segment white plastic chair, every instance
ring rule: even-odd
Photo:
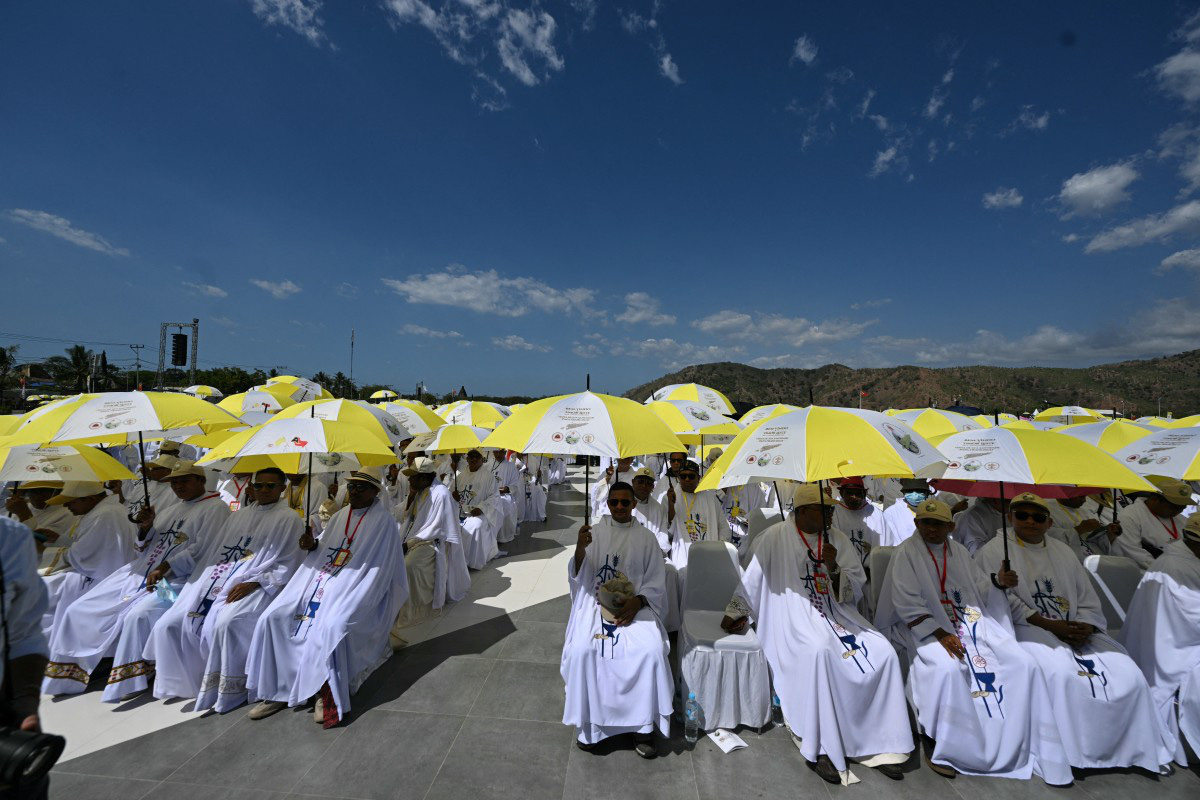
[[[705,715],[704,729],[733,728],[739,725],[762,727],[770,717],[770,673],[761,643],[753,629],[738,635],[726,633],[720,626],[726,606],[741,582],[736,551],[730,543],[704,540],[690,545],[688,559],[688,575],[682,612],[680,669],[684,696],[693,691]]]
[[[874,613],[878,607],[879,598],[895,547],[878,545],[870,549],[867,566],[870,573],[868,585],[868,595],[870,602],[870,614],[868,618],[873,618]]]
[[[778,508],[771,507],[767,508],[756,508],[747,513],[747,534],[741,548],[740,563],[744,567],[749,564],[751,549],[756,538],[773,525],[782,519]]]
[[[1085,558],[1084,563],[1094,587],[1099,597],[1106,620],[1108,633],[1115,638],[1123,626],[1127,610],[1143,575],[1142,571],[1133,560],[1119,556],[1090,555]]]

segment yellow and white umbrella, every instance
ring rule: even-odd
[[[196,463],[222,471],[239,473],[250,472],[272,466],[280,468],[286,473],[354,471],[363,466],[380,466],[395,463],[397,459],[392,447],[376,433],[357,424],[305,416],[285,419],[276,418],[269,422],[236,434],[215,447]]]
[[[388,389],[382,389],[374,392],[370,395],[370,399],[375,400],[386,400],[396,398],[399,396],[396,392]]]
[[[676,401],[657,401],[646,404],[647,408],[654,412],[685,444],[713,445],[718,444],[728,444],[744,426],[739,422],[719,413],[696,401]]]
[[[1167,427],[1176,428],[1192,427],[1195,426],[1200,425],[1200,414],[1196,415],[1191,415],[1181,418],[1173,420],[1171,424]]]
[[[185,394],[189,394],[196,397],[205,398],[221,398],[225,395],[215,387],[204,385],[192,385],[182,390]]]
[[[1104,419],[1103,415],[1099,413],[1081,406],[1060,406],[1048,408],[1034,415],[1034,421],[1056,422],[1060,424],[1073,424],[1099,421]]]
[[[1153,475],[1188,481],[1200,480],[1200,427],[1180,428],[1159,430],[1117,451],[1113,456],[1139,475]]]
[[[1002,423],[999,427],[1007,429],[1026,430],[1051,431],[1063,427],[1066,423],[1048,420],[1028,420],[1018,419],[1013,421]]]
[[[5,436],[9,434],[19,426],[24,415],[0,415],[0,436]]]
[[[94,447],[86,446],[61,445],[57,446],[19,445],[0,450],[0,481],[18,481],[45,480],[105,482],[111,480],[132,480],[135,476],[122,464],[113,457]]]
[[[510,415],[508,408],[496,403],[480,401],[470,401],[453,408],[443,415],[448,423],[493,429]]]
[[[945,460],[935,447],[902,422],[875,411],[850,408],[810,406],[780,416],[760,421],[744,429],[726,448],[699,485],[700,490],[742,485],[754,481],[792,480],[804,483],[834,478],[868,475],[887,477],[937,477]]]
[[[276,413],[294,404],[289,398],[264,391],[250,391],[227,396],[216,404],[234,415],[241,416],[249,412],[264,412],[270,414]]]
[[[1157,431],[1155,427],[1119,419],[1114,420],[1063,426],[1056,428],[1054,432],[1080,439],[1109,453],[1113,453]]]
[[[1152,425],[1158,428],[1170,428],[1176,426],[1177,420],[1165,417],[1157,416],[1145,416],[1137,419],[1136,422],[1143,424],[1147,424]]]
[[[464,400],[456,400],[449,403],[440,405],[433,409],[437,414],[444,417],[451,411],[465,404],[470,401]]]
[[[357,425],[375,434],[393,446],[402,440],[410,438],[411,433],[400,425],[396,418],[376,406],[364,401],[342,399],[309,401],[296,404],[278,413],[272,422],[285,419],[308,417],[337,421]]]
[[[778,416],[791,411],[800,410],[799,406],[788,404],[770,404],[755,407],[739,418],[739,422],[746,426],[752,425],[756,422]]]
[[[447,424],[434,431],[417,435],[403,451],[407,454],[423,452],[434,454],[464,454],[473,449],[482,450],[492,448],[484,448],[482,442],[493,432],[489,429],[463,425]]]
[[[251,387],[250,391],[264,391],[289,400],[295,403],[318,399],[335,399],[331,393],[313,382],[298,378],[294,378],[290,380],[273,382],[269,381],[264,384]]]
[[[666,400],[679,400],[699,402],[719,413],[729,415],[735,413],[735,409],[729,398],[716,389],[696,383],[673,384],[662,387],[654,392],[644,403]]]
[[[995,415],[988,415],[984,414],[972,416],[971,419],[979,423],[981,427],[986,428],[995,427],[997,417],[1001,425],[1007,422],[1014,422],[1019,420],[1019,417],[1013,414],[1005,412],[1001,412]]]
[[[396,400],[379,404],[378,408],[394,417],[410,434],[415,435],[429,432],[447,424],[446,420],[425,405],[418,402],[405,400]]]
[[[927,439],[934,436],[947,435],[960,431],[977,430],[989,427],[981,424],[970,417],[959,413],[942,409],[924,408],[901,411],[892,418],[900,420]]]

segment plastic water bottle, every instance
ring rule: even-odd
[[[689,745],[695,745],[704,729],[704,716],[702,708],[696,699],[695,692],[690,692],[685,707],[684,738]]]
[[[772,692],[771,711],[771,716],[772,722],[776,725],[782,725],[784,720],[780,699],[776,693]]]

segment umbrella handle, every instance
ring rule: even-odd
[[[1002,568],[1005,572],[1010,571],[1009,546],[1007,536],[1007,514],[1003,512],[1004,494],[1004,483],[1002,480],[999,484],[999,496],[1002,512],[1002,525],[1003,551]]]
[[[143,484],[145,499],[145,508],[151,508],[148,486],[148,480],[144,449],[143,434],[139,430],[138,435],[139,452],[141,463],[142,480]]]
[[[590,526],[590,455],[587,455],[585,463],[585,490],[584,494],[585,516],[585,526]]]
[[[312,472],[312,454],[308,453],[308,466],[306,484],[305,513],[305,536],[311,536],[311,494]],[[315,418],[315,405],[310,408],[310,418]]]

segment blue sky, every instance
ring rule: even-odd
[[[355,379],[407,387],[420,379],[439,392],[463,384],[477,393],[546,393],[578,389],[589,371],[595,388],[617,392],[686,364],[726,359],[767,366],[926,364],[1085,365],[1200,348],[1200,14],[1184,3],[876,4],[478,0],[212,0],[84,3],[12,0],[0,9],[0,272],[8,288],[0,345],[16,334],[157,346],[158,322],[201,318],[204,362],[272,366],[302,374],[349,369],[349,330],[357,330]],[[63,345],[21,340],[25,357],[55,354]],[[128,348],[108,347],[110,358],[127,359]]]

